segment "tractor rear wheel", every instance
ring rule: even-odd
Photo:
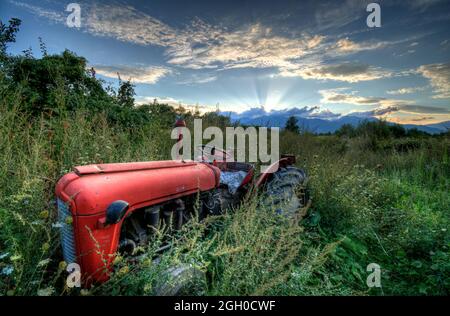
[[[306,181],[307,177],[305,171],[295,167],[289,166],[285,168],[281,168],[273,174],[270,180],[266,183],[262,198],[262,205],[267,208],[272,208],[277,213],[281,215],[285,215],[292,218],[300,209],[306,206],[308,199],[306,187]]]

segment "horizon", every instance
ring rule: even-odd
[[[220,2],[198,1],[187,4],[181,1],[153,1],[149,3],[134,1],[77,1],[81,9],[80,27],[69,27],[66,22],[70,12],[66,12],[67,2],[49,0],[41,1],[6,1],[1,3],[0,18],[4,23],[15,16],[23,21],[16,42],[8,47],[9,53],[18,54],[31,47],[34,55],[39,56],[39,37],[43,40],[50,55],[68,49],[87,59],[89,67],[94,67],[98,77],[118,86],[117,72],[125,80],[131,79],[135,86],[137,104],[151,102],[156,98],[159,102],[190,107],[197,105],[201,111],[244,112],[257,108],[267,112],[305,108],[306,117],[331,120],[346,115],[385,119],[390,122],[403,124],[428,125],[450,120],[450,15],[446,9],[450,4],[447,0],[381,1],[381,27],[370,28],[366,22],[368,1],[349,0],[338,3],[334,1],[317,2],[313,1],[232,1]]]

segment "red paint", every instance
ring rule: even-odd
[[[163,203],[181,197],[213,189],[219,186],[220,176],[220,169],[206,162],[160,161],[151,162],[119,163],[81,166],[74,168],[74,172],[65,175],[58,182],[56,188],[56,196],[69,205],[73,218],[73,223],[77,261],[80,265],[85,284],[90,284],[94,281],[101,282],[108,280],[115,254],[117,250],[123,221],[129,213],[142,208]],[[127,213],[118,224],[105,225],[106,209],[113,201],[124,200],[130,204]],[[283,158],[269,168],[269,172],[276,172],[278,168],[293,163],[289,158]],[[254,167],[248,164],[247,175],[242,182],[241,188],[253,181]],[[256,181],[255,186],[260,187],[270,177],[270,173],[266,172]],[[227,163],[220,163],[225,170]]]
[[[104,221],[106,208],[113,202],[117,200],[126,200],[129,204],[129,209],[127,214],[143,207],[159,204],[163,202],[202,191],[207,191],[213,189],[219,185],[220,170],[210,165],[194,162],[163,161],[147,162],[93,165],[75,167],[75,172],[69,173],[61,178],[56,187],[56,195],[69,205],[72,213],[77,257],[85,280],[103,281],[107,280],[112,260],[117,249],[122,221],[117,224],[105,226]]]

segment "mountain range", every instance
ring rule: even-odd
[[[320,111],[318,107],[308,107],[266,111],[263,107],[249,109],[249,110],[240,113],[230,111],[226,112],[220,112],[220,114],[229,117],[232,122],[239,122],[245,125],[250,125],[272,127],[278,127],[283,128],[287,120],[291,115],[297,118],[299,127],[314,133],[333,133],[343,125],[348,124],[355,126],[365,120],[374,121],[379,119],[371,115],[371,111],[365,112],[355,112],[345,115],[336,114],[328,110]],[[438,134],[447,131],[450,127],[450,121],[441,122],[441,123],[426,125],[402,124],[406,129],[411,129],[415,128],[422,131],[432,134]]]

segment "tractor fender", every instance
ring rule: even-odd
[[[295,164],[295,157],[291,155],[282,155],[282,158],[269,166],[266,169],[257,179],[255,183],[255,188],[259,188],[265,184],[271,177],[273,173],[277,172],[280,168]]]

